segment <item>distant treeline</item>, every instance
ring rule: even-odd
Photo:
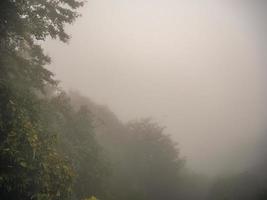
[[[0,0],[0,155],[0,200],[80,200],[90,199],[111,200],[151,200],[206,199],[215,200],[226,199],[255,200],[266,199],[266,180],[251,173],[243,174],[219,179],[214,183],[203,176],[190,173],[185,167],[185,160],[180,157],[178,147],[164,131],[163,127],[149,119],[142,119],[123,124],[108,108],[95,104],[89,99],[74,92],[67,93],[59,89],[57,82],[53,77],[53,73],[44,67],[51,61],[49,57],[45,55],[38,41],[45,41],[48,37],[67,42],[69,37],[64,30],[64,25],[71,23],[80,15],[75,11],[84,4],[82,0]]]

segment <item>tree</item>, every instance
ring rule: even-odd
[[[64,32],[64,25],[67,23],[72,23],[78,15],[75,10],[84,4],[77,0],[50,0],[46,1],[40,0],[2,0],[0,3],[0,160],[1,164],[0,171],[0,199],[56,199],[65,199],[70,196],[71,189],[72,171],[70,166],[67,161],[58,154],[55,143],[56,133],[51,131],[41,113],[47,108],[47,101],[43,98],[44,92],[44,88],[48,85],[57,85],[51,72],[43,67],[50,62],[50,58],[44,54],[37,40],[44,40],[49,36],[53,38],[57,38],[66,43],[70,37]]]
[[[70,95],[73,107],[79,110],[81,105],[86,105],[94,117],[95,123],[94,131],[97,139],[109,161],[111,174],[105,177],[107,184],[106,190],[109,194],[105,199],[117,200],[118,199],[136,200],[149,199],[183,199],[184,193],[183,189],[185,176],[183,173],[184,169],[184,160],[180,158],[179,151],[176,144],[172,141],[170,137],[164,133],[164,128],[151,120],[147,119],[133,121],[127,124],[123,124],[107,107],[96,104],[89,99],[71,91]]]
[[[112,192],[114,196],[113,199],[127,199],[132,200],[141,199],[145,200],[146,199],[176,199],[180,196],[179,189],[179,185],[181,181],[180,174],[184,164],[184,160],[179,157],[179,152],[175,143],[173,143],[169,136],[165,135],[163,131],[165,129],[148,119],[140,120],[131,122],[126,126],[128,131],[124,133],[126,145],[121,145],[123,154],[120,156],[120,160],[114,161],[112,181]]]
[[[50,122],[57,130],[59,134],[60,148],[61,151],[71,162],[75,173],[73,185],[75,199],[83,199],[91,196],[95,196],[102,198],[106,197],[106,180],[109,175],[109,171],[108,164],[102,150],[101,146],[99,145],[95,135],[94,124],[94,118],[89,110],[86,106],[80,106],[79,110],[74,110],[70,103],[69,99],[65,93],[60,93],[60,94],[51,99],[52,108],[50,109],[54,111],[54,116],[49,116]]]

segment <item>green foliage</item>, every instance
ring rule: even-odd
[[[81,105],[86,105],[95,117],[95,122],[96,126],[95,131],[98,140],[108,157],[111,169],[111,173],[110,177],[106,177],[108,183],[107,192],[107,197],[102,199],[126,199],[130,200],[155,199],[183,199],[181,195],[181,187],[184,177],[182,174],[184,169],[184,160],[180,158],[179,151],[176,144],[172,141],[170,137],[164,133],[164,128],[151,120],[147,119],[133,121],[125,125],[119,121],[113,113],[106,107],[100,106],[95,104],[89,99],[72,92],[70,96],[73,102],[73,106],[78,109]]]
[[[58,38],[64,42],[67,41],[68,37],[64,30],[64,24],[68,23],[72,23],[77,16],[76,9],[82,5],[81,2],[74,0],[45,1],[41,0],[2,0],[0,3],[0,160],[1,164],[0,171],[0,199],[22,199],[39,199],[52,200],[67,199],[71,194],[71,186],[73,174],[72,170],[67,160],[58,152],[56,142],[56,133],[53,128],[48,126],[42,115],[46,112],[52,112],[46,109],[47,101],[40,97],[47,85],[54,85],[57,83],[53,79],[53,74],[43,67],[51,61],[44,53],[37,40],[45,40],[48,35],[54,38]]]
[[[93,196],[89,198],[85,198],[84,200],[99,200],[94,196]]]
[[[40,0],[18,0],[14,1],[8,0],[2,0],[0,4],[1,21],[0,22],[0,34],[1,38],[18,39],[24,38],[26,41],[30,37],[39,40],[44,40],[47,36],[51,36],[53,38],[58,38],[63,41],[67,41],[69,37],[64,30],[64,24],[68,23],[72,23],[78,15],[75,10],[83,5],[83,1],[75,0],[46,0],[48,1]]]
[[[86,106],[82,106],[76,111],[71,107],[68,97],[63,93],[60,94],[51,99],[52,109],[54,112],[54,117],[49,117],[51,120],[50,124],[52,124],[58,129],[60,143],[59,147],[61,151],[71,162],[75,172],[74,185],[73,184],[74,196],[78,199],[82,199],[94,195],[101,197],[105,197],[106,189],[105,181],[109,175],[108,163],[107,162],[101,148],[96,140],[93,123],[93,116]]]
[[[1,116],[0,120],[2,125],[1,127],[0,160],[2,164],[0,174],[1,179],[0,186],[0,191],[1,199],[17,199],[18,197],[21,199],[39,199],[41,194],[42,199],[62,199],[70,196],[70,190],[73,173],[66,160],[56,152],[55,137],[54,133],[48,131],[46,125],[42,119],[42,113],[44,109],[42,101],[35,98],[34,99],[33,93],[28,100],[28,96],[24,97],[28,102],[24,104],[23,101],[19,101],[16,99],[9,100],[9,104],[5,106],[1,103],[4,112],[1,112]],[[35,99],[34,104],[28,105],[27,104],[32,102]]]
[[[114,179],[118,181],[118,185],[114,188],[119,195],[119,199],[123,198],[126,199],[161,199],[165,198],[170,199],[177,199],[179,195],[180,172],[184,165],[184,161],[179,156],[178,150],[175,145],[169,137],[163,133],[164,128],[153,122],[150,120],[146,119],[144,120],[135,121],[128,124],[127,129],[128,133],[127,148],[123,150],[125,154],[123,158],[120,162],[121,166],[118,167],[119,170],[114,172],[116,173]],[[124,184],[126,180],[128,184]],[[118,191],[122,189],[122,193]],[[127,193],[123,193],[123,191],[127,191]]]

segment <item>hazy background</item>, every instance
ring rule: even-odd
[[[83,15],[74,26],[68,27],[68,31],[72,36],[69,46],[52,41],[46,43],[45,48],[54,61],[49,67],[56,75],[57,79],[62,80],[61,86],[67,89],[76,89],[98,103],[108,105],[119,117],[123,121],[143,117],[152,117],[162,124],[167,126],[166,132],[172,135],[179,143],[182,155],[186,156],[189,167],[196,171],[211,174],[250,167],[250,160],[255,158],[257,150],[256,146],[260,143],[260,136],[266,132],[267,111],[266,106],[267,95],[266,84],[266,42],[265,11],[267,7],[265,1],[193,0],[90,0],[82,10]]]

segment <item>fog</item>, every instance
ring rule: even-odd
[[[264,22],[266,17],[264,11],[267,5],[265,1],[191,0],[118,0],[114,1],[102,0],[88,0],[86,6],[81,10],[82,16],[75,24],[66,28],[72,37],[68,45],[52,41],[46,42],[45,49],[52,58],[53,62],[48,68],[54,72],[57,79],[61,81],[60,86],[65,89],[78,90],[98,103],[106,105],[124,122],[138,118],[151,117],[161,124],[166,125],[166,132],[172,136],[179,144],[182,155],[186,158],[188,166],[195,171],[208,174],[213,174],[238,170],[253,167],[250,161],[256,157],[257,147],[267,127],[266,123],[267,115],[266,102],[267,98],[266,81],[266,31]]]

